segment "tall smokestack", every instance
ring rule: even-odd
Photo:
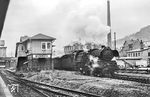
[[[110,28],[110,30],[108,34],[107,35],[107,43],[108,47],[112,48],[111,47],[111,22],[110,11],[110,2],[111,1],[107,0],[107,26],[109,26]]]
[[[114,48],[116,51],[116,32],[114,32]]]

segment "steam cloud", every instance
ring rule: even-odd
[[[53,0],[24,0],[20,1],[12,0],[9,7],[8,12],[6,19],[5,27],[3,35],[2,35],[5,40],[8,47],[8,50],[7,48],[9,54],[15,51],[15,43],[19,40],[20,36],[29,35],[27,36],[32,36],[38,33],[42,33],[56,38],[55,45],[56,45],[55,49],[62,49],[63,51],[63,46],[67,45],[74,41],[89,42],[91,42],[106,43],[106,35],[109,31],[109,27],[108,27],[101,21],[106,11],[106,0],[55,0],[53,3]],[[14,34],[10,35],[10,32]],[[105,19],[103,22],[106,21]],[[12,38],[16,37],[15,39]]]
[[[74,4],[76,4],[75,8],[72,9],[67,12],[63,30],[60,30],[64,32],[63,33],[62,39],[68,43],[65,44],[69,44],[70,41],[76,41],[87,42],[91,42],[104,43],[102,44],[106,43],[106,35],[109,31],[109,27],[105,25],[101,22],[101,16],[103,12],[104,9],[103,8],[102,2],[97,1],[99,0],[94,0],[87,3],[87,0],[80,0],[77,2],[78,1],[74,1]],[[61,4],[57,5],[60,6],[64,6]]]

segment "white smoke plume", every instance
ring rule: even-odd
[[[86,1],[88,0],[77,0],[80,2],[76,2],[76,8],[70,10],[67,15],[66,18],[65,22],[63,27],[64,27],[62,31],[63,31],[63,39],[68,39],[64,41],[68,42],[77,40],[75,41],[87,42],[91,42],[106,43],[106,35],[109,31],[109,27],[102,23],[101,19],[101,15],[103,15],[103,11],[104,11],[103,7],[104,1],[103,3],[98,0],[93,0],[89,2]]]
[[[4,32],[2,35],[2,39],[6,40],[6,44],[8,47],[8,53],[16,51],[15,50],[15,45],[18,39],[18,42],[20,37],[25,35],[30,36],[36,35],[34,34],[42,33],[56,38],[55,45],[56,45],[55,49],[62,49],[63,51],[63,46],[67,45],[72,42],[74,41],[91,42],[106,43],[106,36],[109,31],[109,27],[106,26],[105,21],[107,20],[102,20],[106,13],[106,0],[20,0],[11,0],[6,19],[5,27]],[[17,37],[14,39],[12,38]],[[9,33],[11,32],[12,34]],[[14,40],[9,40],[12,39]]]

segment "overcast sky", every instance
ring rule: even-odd
[[[106,8],[107,0],[11,0],[8,10],[4,28],[1,39],[4,39],[6,43],[8,56],[13,55],[14,55],[16,42],[20,40],[20,36],[26,35],[31,36],[41,33],[54,37],[57,39],[55,43],[56,47],[56,49],[61,48],[65,45],[70,43],[70,42],[79,40],[83,42],[89,41],[93,41],[101,43],[106,43],[106,36],[109,30],[109,27],[107,27],[106,22],[106,13],[107,9]],[[111,10],[112,33],[113,32],[117,32],[117,38],[121,38],[125,36],[136,32],[140,30],[140,28],[144,27],[150,24],[150,0],[110,0]]]

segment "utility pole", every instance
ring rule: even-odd
[[[51,60],[52,72],[54,72],[54,67],[53,60],[52,55],[53,57],[53,47],[55,47],[55,45],[52,45],[51,49],[51,53],[50,58]]]

